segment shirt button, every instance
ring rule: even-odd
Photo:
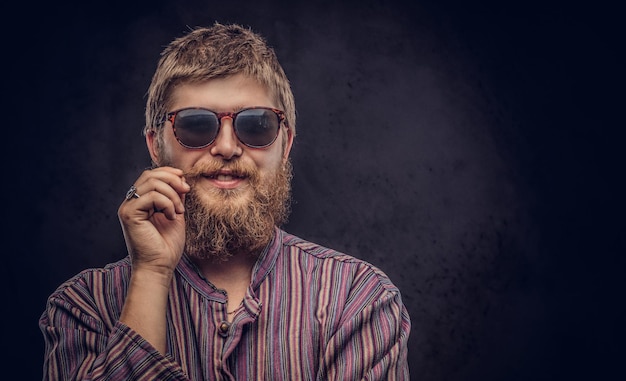
[[[221,323],[219,327],[220,333],[222,333],[224,336],[227,333],[230,327],[230,325],[229,323],[224,321],[224,322]]]

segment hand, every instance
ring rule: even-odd
[[[130,255],[134,272],[141,271],[147,271],[153,274],[165,275],[167,280],[171,276],[181,257],[184,249],[185,238],[184,199],[185,195],[190,189],[183,176],[183,171],[179,169],[170,167],[162,167],[144,171],[135,182],[136,192],[140,197],[123,201],[118,210],[118,215],[124,235],[128,251]]]

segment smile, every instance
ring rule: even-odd
[[[212,173],[205,174],[204,176],[211,179],[223,180],[242,179],[247,177],[246,175],[236,172],[228,170],[221,170],[216,172]]]
[[[244,177],[232,175],[222,174],[216,174],[218,175],[209,176],[209,178],[214,179],[220,181],[231,181],[237,179],[243,179]]]
[[[206,174],[204,177],[208,179],[215,186],[219,188],[234,188],[238,187],[241,183],[247,179],[247,176],[241,174],[228,171],[220,171],[216,173]]]

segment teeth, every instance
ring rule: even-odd
[[[216,179],[219,181],[229,181],[233,179],[233,176],[229,175],[220,174],[216,176]]]
[[[229,181],[235,179],[241,179],[245,177],[244,175],[241,175],[233,173],[213,173],[211,174],[207,174],[204,176],[211,179],[215,179],[221,181]]]

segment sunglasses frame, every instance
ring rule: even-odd
[[[163,122],[168,121],[171,123],[175,137],[182,146],[189,149],[201,149],[209,146],[216,141],[215,140],[219,134],[222,124],[222,119],[226,117],[230,118],[232,121],[234,130],[238,140],[247,147],[254,148],[265,148],[271,146],[276,141],[280,131],[280,127],[283,126],[288,127],[285,112],[279,109],[270,107],[256,106],[242,109],[235,112],[216,112],[207,108],[199,107],[188,107],[169,112],[163,117]],[[201,110],[210,112],[216,115],[219,123],[217,128],[217,132],[215,136],[211,141],[204,145],[196,147],[187,145],[181,141],[176,132],[175,121],[178,113],[186,110]],[[250,110],[254,110],[256,109],[260,109],[272,111],[278,118],[279,124],[274,137],[270,143],[260,146],[251,145],[245,142],[241,139],[235,126],[235,118],[241,113]]]

